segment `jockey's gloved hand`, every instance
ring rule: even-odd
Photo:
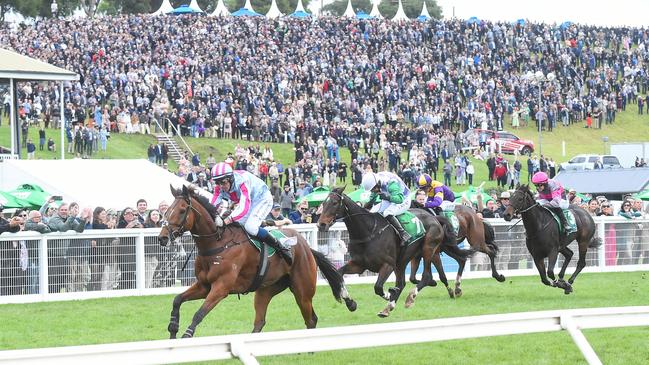
[[[387,193],[383,192],[382,191],[379,195],[382,200],[388,200],[388,202],[391,198],[391,196]]]

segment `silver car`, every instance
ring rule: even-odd
[[[622,168],[617,157],[612,155],[600,155],[582,154],[574,157],[567,162],[561,163],[559,170],[591,170],[595,168],[595,165],[598,160],[602,161],[602,168],[606,169],[613,168]]]

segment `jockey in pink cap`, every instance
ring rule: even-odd
[[[563,209],[569,209],[569,202],[564,197],[564,190],[561,184],[557,181],[549,178],[545,172],[536,172],[532,178],[532,183],[536,186],[538,195],[537,198],[537,203],[541,205],[554,210],[561,220],[561,224],[565,227],[566,221],[563,213]]]
[[[262,227],[262,222],[272,209],[273,203],[273,198],[266,184],[260,179],[247,171],[235,170],[226,162],[216,163],[212,170],[212,174],[215,184],[213,197],[211,203],[218,207],[224,199],[232,202],[237,205],[230,215],[222,221],[226,225],[237,222],[251,235],[257,237],[270,246],[276,249],[290,266],[292,262],[291,251],[285,247]],[[217,225],[221,218],[216,217]]]

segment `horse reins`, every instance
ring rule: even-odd
[[[354,216],[367,215],[372,215],[375,213],[368,212],[350,213],[349,208],[344,203],[345,198],[342,194],[332,191],[331,193],[340,198],[339,205],[337,212],[340,208],[344,208],[345,214],[339,218],[344,220],[350,218]],[[377,232],[376,231],[377,222],[375,218],[374,222],[374,226],[371,231],[376,233],[372,235],[366,239],[358,240],[354,240],[350,239],[350,243],[364,243],[369,242],[375,237],[381,234],[386,228],[390,226],[390,224],[385,225],[385,226]],[[335,217],[332,223],[332,225],[334,220],[335,222]]]

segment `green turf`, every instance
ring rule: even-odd
[[[554,159],[558,163],[567,161],[576,154],[587,153],[603,154],[608,152],[609,143],[640,141],[649,140],[649,114],[638,115],[636,104],[629,104],[625,112],[618,113],[614,125],[603,125],[602,129],[584,129],[585,121],[567,127],[559,126],[552,132],[542,131],[542,144],[543,154]],[[152,135],[145,136],[137,134],[128,135],[122,134],[112,134],[107,151],[96,154],[91,158],[145,158],[148,145],[156,142]],[[257,145],[264,147],[266,143],[227,139],[193,138],[189,137],[185,139],[193,152],[199,153],[203,163],[211,152],[219,160],[223,159],[229,152],[233,152],[237,143],[242,146]],[[539,153],[539,145],[538,132],[532,119],[527,125],[516,130],[511,129],[511,117],[505,119],[505,129],[512,132],[521,138],[531,140],[535,143],[536,153]],[[274,150],[275,160],[280,161],[286,166],[294,163],[294,148],[292,144],[267,143]],[[488,181],[485,161],[473,160],[476,171],[474,182],[475,187],[484,181],[484,189],[496,188],[495,182]],[[9,130],[5,119],[0,131],[0,146],[10,146]],[[60,152],[55,153],[36,151],[36,158],[49,159],[60,158]],[[48,129],[46,133],[48,138],[52,136],[58,145],[60,141],[60,130]],[[523,167],[521,178],[523,184],[527,182],[526,156],[520,156]],[[349,149],[341,148],[341,158],[349,165],[351,161]],[[29,136],[38,144],[38,129],[31,127]],[[456,191],[466,190],[466,186],[456,186],[453,178],[452,188]],[[353,191],[349,177],[346,191]],[[177,168],[175,163],[170,160],[170,167],[172,171]],[[566,145],[566,154],[562,155],[562,145],[564,141]],[[178,145],[185,150],[184,144],[177,138]],[[609,141],[605,144],[601,138],[607,136]],[[512,162],[514,156],[506,156]],[[67,159],[75,156],[66,154]],[[23,159],[27,155],[23,150]],[[438,179],[443,180],[440,173]]]
[[[327,287],[319,287],[313,304],[319,317],[318,328],[326,327],[515,312],[592,307],[646,305],[649,301],[649,278],[646,272],[630,273],[582,274],[574,285],[575,293],[566,296],[560,290],[543,286],[537,276],[508,278],[506,282],[499,283],[492,279],[464,280],[464,296],[453,301],[439,288],[430,288],[421,292],[414,307],[409,309],[403,308],[403,298],[389,319],[380,319],[375,315],[386,303],[375,295],[370,285],[350,286],[350,294],[358,301],[358,311],[349,313],[343,304],[336,303]],[[166,329],[173,296],[147,296],[77,301],[7,305],[0,306],[0,322],[5,330],[0,333],[0,349],[31,348],[163,339],[167,337]],[[363,364],[369,355],[381,364],[408,363],[431,363],[427,359],[438,359],[443,363],[488,363],[492,364],[525,363],[533,364],[580,363],[581,356],[566,333],[545,334],[465,340],[420,345],[321,353],[313,355],[295,355],[262,359],[262,363],[308,363]],[[649,348],[646,344],[649,328],[644,327],[635,329],[595,330],[586,331],[586,335],[606,364],[638,364],[649,358]],[[197,329],[196,336],[219,335],[250,332],[253,320],[252,296],[230,296],[217,306]],[[271,302],[264,331],[299,329],[304,327],[297,307],[289,292],[283,292]],[[184,304],[181,310],[181,332],[185,329],[199,305],[198,301]],[[538,351],[546,352],[539,358]],[[406,291],[413,287],[408,284]]]

